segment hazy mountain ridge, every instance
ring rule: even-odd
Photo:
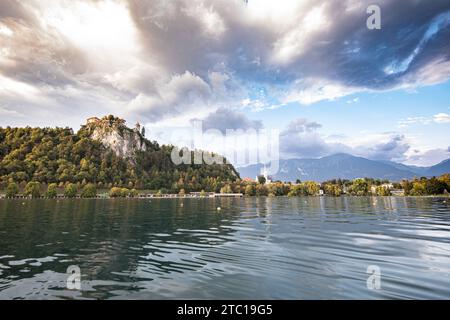
[[[392,181],[398,181],[404,179],[411,179],[415,177],[427,176],[425,177],[438,176],[450,172],[450,158],[436,165],[429,167],[410,166],[388,161],[377,161],[341,153],[317,159],[294,159],[280,160],[278,173],[272,176],[272,180],[293,181],[299,179],[303,181],[310,180],[319,181],[323,181],[336,178],[349,179],[353,179],[363,177],[369,177],[381,179],[388,179]],[[253,178],[261,172],[262,164],[249,165],[251,166],[237,168],[241,177],[248,177]]]

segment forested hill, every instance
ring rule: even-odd
[[[145,139],[141,130],[127,128],[124,120],[111,116],[100,119],[93,118],[76,133],[70,128],[0,128],[0,187],[4,188],[10,182],[25,183],[31,181],[37,181],[43,183],[57,183],[61,185],[69,182],[81,184],[94,183],[100,187],[120,186],[154,190],[166,189],[175,192],[184,189],[188,191],[219,191],[225,182],[237,180],[238,176],[232,165],[174,165],[170,157],[173,147],[159,144]]]

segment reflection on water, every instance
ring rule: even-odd
[[[224,299],[256,299],[397,298],[450,298],[450,205],[440,198],[332,198],[314,198],[175,199],[131,200],[0,200],[0,299],[21,298],[30,299],[53,298],[97,299],[118,298],[147,299],[173,298]],[[66,290],[67,269],[71,265],[79,265],[82,273],[82,291]],[[378,265],[381,269],[381,290],[369,290],[366,286],[368,265]]]

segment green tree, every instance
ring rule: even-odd
[[[137,197],[138,195],[138,191],[135,189],[131,189],[129,193],[129,196],[133,198]]]
[[[256,188],[255,192],[256,196],[267,196],[268,194],[268,189],[265,185],[261,184],[258,184],[256,187]]]
[[[29,182],[26,186],[24,191],[24,195],[29,196],[30,196],[33,198],[37,198],[41,196],[41,192],[40,190],[41,186],[39,182]]]
[[[324,190],[325,194],[332,196],[339,197],[343,192],[343,191],[340,185],[336,184],[325,184],[324,186]]]
[[[220,191],[221,194],[228,194],[233,193],[233,192],[229,184],[227,184],[221,188]]]
[[[415,181],[414,183],[413,181],[413,186],[409,193],[410,195],[415,196],[421,196],[426,195],[426,188],[424,183],[420,181]]]
[[[81,195],[82,198],[94,198],[97,196],[97,192],[96,185],[91,183],[89,183],[85,185],[82,190]]]
[[[64,196],[68,198],[73,198],[77,196],[77,186],[75,184],[71,183],[67,184],[64,190]]]
[[[349,188],[348,191],[351,195],[360,196],[367,196],[369,193],[369,186],[368,182],[364,179],[359,178],[352,181],[352,183]]]
[[[304,185],[307,195],[311,196],[318,195],[318,194],[320,190],[320,185],[317,183],[313,181],[306,181],[304,184]]]
[[[6,191],[6,197],[11,198],[15,197],[19,192],[19,188],[17,184],[14,182],[12,182],[8,184]]]
[[[115,198],[122,197],[122,188],[116,187],[112,187],[114,188],[111,188],[109,192],[109,196],[112,198]]]
[[[255,189],[253,184],[247,184],[244,190],[244,194],[247,196],[253,196],[255,193]]]
[[[56,198],[57,196],[57,185],[56,183],[52,183],[48,185],[46,193],[46,197],[49,198]]]
[[[256,178],[258,179],[258,183],[261,184],[265,184],[266,182],[266,178],[262,175],[260,175]]]
[[[377,186],[376,189],[376,194],[379,196],[391,196],[391,192],[390,192],[389,188],[382,186]]]

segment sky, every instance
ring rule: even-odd
[[[112,114],[125,118],[129,124],[138,121],[146,126],[148,139],[163,141],[173,128],[188,126],[195,120],[202,121],[204,129],[257,129],[278,130],[280,154],[284,158],[316,158],[342,152],[377,160],[386,160],[422,166],[432,165],[450,157],[450,2],[446,0],[358,0],[327,1],[321,0],[171,0],[83,0],[31,0],[27,1],[1,0],[0,5],[0,126],[70,126],[77,130],[87,117]],[[381,29],[368,30],[366,22],[369,16],[367,9],[373,3],[381,9]]]

